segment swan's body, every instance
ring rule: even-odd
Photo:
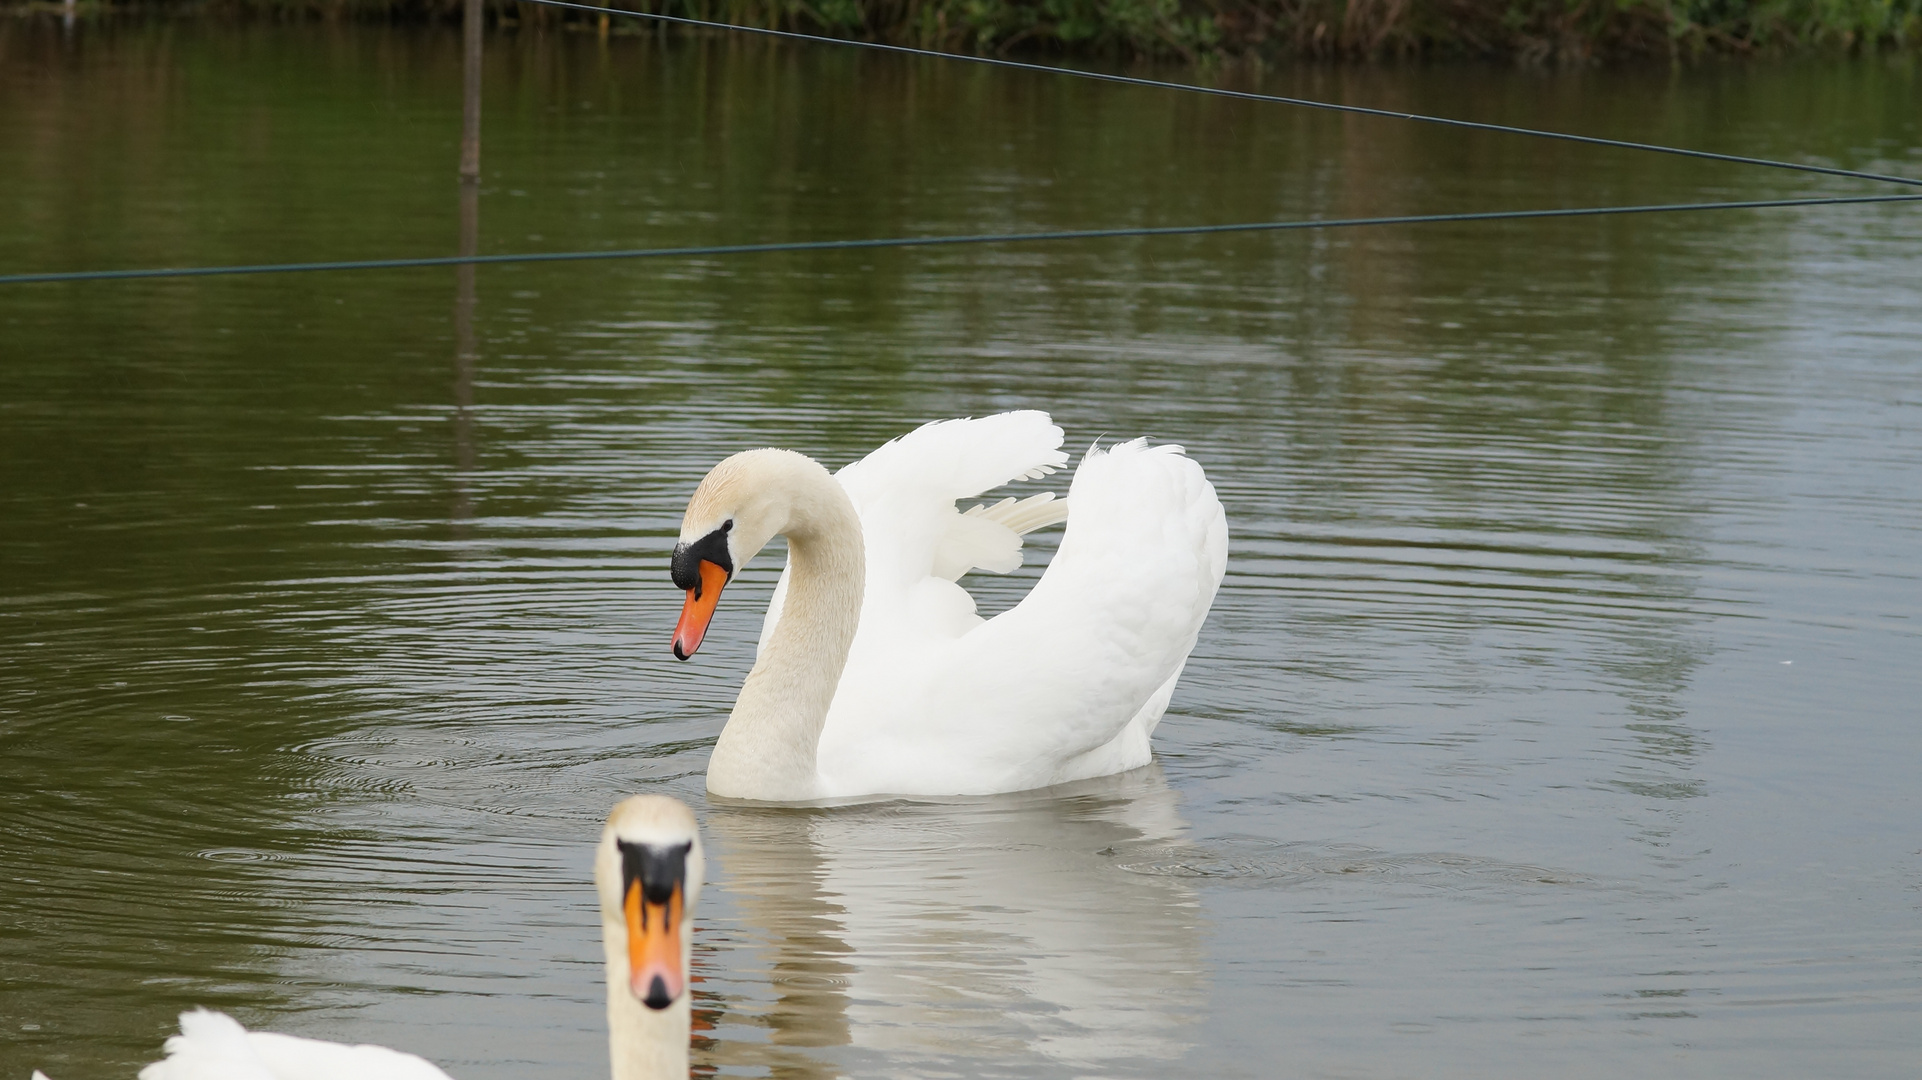
[[[181,1034],[166,1039],[166,1058],[142,1068],[138,1080],[451,1080],[444,1071],[419,1056],[379,1046],[346,1044],[269,1032],[250,1032],[226,1014],[198,1008],[180,1015]]]
[[[595,862],[606,949],[612,1080],[686,1080],[691,1013],[687,989],[692,937],[686,931],[704,872],[703,855],[692,813],[680,802],[663,796],[634,796],[617,805],[604,828]],[[419,1056],[378,1046],[344,1044],[273,1033],[249,1032],[226,1014],[200,1009],[181,1014],[181,1033],[165,1040],[166,1058],[142,1068],[138,1080],[451,1080],[445,1072]]]
[[[1148,447],[1143,439],[1085,455],[1069,491],[1072,518],[1056,555],[1029,595],[1008,612],[984,621],[955,579],[973,567],[1004,572],[1020,564],[1020,533],[1063,519],[1062,503],[1033,499],[961,514],[955,504],[1016,479],[1038,477],[1065,463],[1061,431],[1041,412],[1021,412],[925,425],[834,475],[792,451],[758,450],[737,454],[714,468],[690,501],[675,561],[676,581],[690,592],[674,647],[684,657],[696,648],[722,584],[776,534],[787,535],[790,561],[770,608],[759,653],[710,761],[707,788],[720,796],[786,801],[882,794],[961,795],[1024,790],[1133,769],[1150,761],[1150,741],[1226,569],[1226,525],[1222,507],[1200,468],[1176,446]]]

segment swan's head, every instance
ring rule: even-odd
[[[676,656],[684,661],[697,650],[716,609],[721,591],[735,573],[776,535],[787,532],[795,517],[796,497],[804,498],[828,472],[803,454],[779,449],[759,449],[737,453],[717,464],[705,477],[690,500],[671,562],[673,582],[686,592],[686,601],[671,643]]]
[[[666,796],[643,795],[628,798],[614,808],[604,829],[597,854],[596,875],[607,939],[611,981],[623,981],[634,998],[653,1010],[665,1010],[685,995],[691,950],[690,921],[704,873],[704,858],[694,815],[682,802]]]

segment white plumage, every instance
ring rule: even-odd
[[[445,1072],[417,1055],[373,1045],[350,1045],[268,1032],[250,1032],[224,1013],[198,1009],[180,1015],[181,1033],[165,1040],[166,1058],[142,1068],[138,1080],[451,1080]]]
[[[1044,495],[960,511],[956,504],[1014,480],[1043,476],[1066,463],[1061,431],[1044,412],[1026,411],[927,424],[835,474],[858,518],[865,573],[857,589],[827,590],[830,602],[859,603],[859,619],[842,669],[821,674],[835,681],[811,766],[813,783],[751,791],[710,789],[762,798],[983,794],[1040,787],[1135,768],[1150,760],[1149,739],[1167,704],[1225,571],[1227,534],[1224,511],[1200,467],[1176,445],[1150,446],[1140,439],[1084,454],[1065,501]],[[972,568],[1006,573],[1021,564],[1021,532],[1066,519],[1068,526],[1057,554],[1028,596],[1012,609],[985,621],[956,579]],[[706,481],[690,506],[683,542],[697,542],[723,520],[754,512],[748,502],[714,497]],[[756,671],[785,662],[772,655],[780,623],[791,616],[789,566],[769,607]],[[716,468],[731,489],[741,487],[743,464],[756,450]],[[812,646],[812,635],[793,649],[812,648],[814,666],[831,665],[831,650]],[[729,547],[742,563],[759,548],[749,542]],[[745,688],[731,724],[751,701]],[[789,469],[785,483],[810,483]]]

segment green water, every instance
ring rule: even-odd
[[[0,1076],[129,1077],[195,1003],[282,1031],[415,1049],[462,1079],[601,1076],[606,1057],[588,848],[617,797],[660,789],[695,804],[714,855],[697,938],[698,1063],[727,1076],[1911,1076],[1922,1003],[1922,628],[1922,217],[1898,206],[481,269],[468,328],[451,269],[0,288]],[[747,445],[791,445],[837,466],[927,418],[1046,407],[1072,443],[1147,433],[1185,443],[1222,491],[1233,535],[1229,576],[1145,771],[1059,793],[783,813],[708,805],[700,773],[750,656],[773,566],[746,574],[694,664],[673,662],[666,557],[687,493],[712,461]],[[564,250],[1857,193],[1865,184],[922,62],[762,44],[532,33],[489,43],[480,251]],[[0,22],[0,273],[450,254],[457,244],[458,57],[452,32],[317,25],[83,24]],[[1922,176],[1922,88],[1911,60],[1548,75],[1460,68],[1225,71],[1231,86]],[[1034,568],[975,585],[989,611],[1017,598]]]

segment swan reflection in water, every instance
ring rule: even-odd
[[[705,1069],[765,1068],[775,1075],[833,1075],[848,1066],[884,1063],[896,1075],[963,1067],[972,1058],[1073,1075],[1094,1067],[1111,1074],[1181,1056],[1208,991],[1196,890],[1181,878],[1135,875],[1117,868],[1117,852],[1177,842],[1186,829],[1158,765],[1025,795],[901,801],[836,808],[784,808],[717,804],[706,820],[720,909],[706,919],[705,1018],[717,1031],[694,1055]]]

